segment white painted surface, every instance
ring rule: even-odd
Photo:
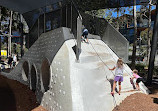
[[[52,69],[51,74],[51,82],[50,86],[52,86],[49,91],[45,93],[44,97],[42,98],[47,98],[42,103],[44,107],[45,107],[50,111],[53,111],[53,107],[55,111],[91,111],[110,111],[114,108],[115,104],[114,98],[110,95],[111,89],[111,85],[109,81],[107,80],[113,80],[115,71],[112,72],[108,70],[111,68],[115,65],[118,58],[116,54],[102,41],[100,40],[90,39],[90,44],[84,43],[81,44],[81,48],[82,50],[80,56],[80,61],[76,63],[76,58],[74,52],[72,48],[75,44],[75,40],[67,40],[60,49],[56,55],[52,63],[51,68]],[[115,94],[115,99],[117,104],[119,104],[128,96],[134,93],[139,92],[137,91],[131,91],[129,90],[133,90],[132,86],[130,83],[130,78],[129,74],[131,74],[131,70],[125,63],[124,68],[125,66],[124,77],[124,81],[122,84],[122,91],[121,95]],[[72,109],[67,109],[66,105],[71,106],[72,104]],[[47,107],[49,107],[45,104],[48,102],[51,108],[47,108]],[[48,92],[52,93],[53,93],[52,96],[48,96]],[[49,100],[48,98],[51,98],[51,102],[47,101]],[[65,101],[63,100],[68,100],[69,97],[69,101]],[[53,97],[53,94],[57,96]],[[55,100],[54,104],[56,105],[52,105]],[[59,72],[62,70],[62,73]],[[56,85],[53,84],[55,83]],[[145,90],[147,89],[142,89]],[[61,95],[59,94],[62,93]],[[63,99],[66,98],[68,99]]]

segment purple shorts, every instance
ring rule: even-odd
[[[115,76],[114,81],[116,81],[123,82],[123,76]]]

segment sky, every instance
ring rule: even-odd
[[[112,12],[112,17],[117,17],[117,12]],[[136,10],[137,8],[137,12],[139,10],[141,5],[137,5]],[[153,5],[151,10],[153,10],[157,8],[155,7],[157,6]],[[129,14],[129,12],[130,11],[126,10],[125,14]],[[107,13],[109,13],[110,10],[106,12]],[[132,6],[131,9],[133,8]],[[120,14],[119,13],[119,15],[120,15]]]

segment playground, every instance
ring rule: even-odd
[[[77,0],[31,0],[23,1],[15,0],[14,3],[10,0],[2,0],[0,3],[0,19],[1,23],[0,38],[1,61],[0,84],[0,111],[78,111],[158,111],[158,69],[154,66],[158,63],[154,60],[157,54],[158,14],[158,5],[156,0],[99,0],[101,1],[87,0],[83,1]],[[14,35],[15,30],[18,34],[18,38]],[[5,50],[5,58],[2,51]],[[105,16],[107,12],[109,16]],[[115,18],[112,17],[114,13]]]

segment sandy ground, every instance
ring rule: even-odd
[[[137,93],[133,94],[127,97],[119,106],[115,107],[116,108],[112,111],[158,111],[158,94],[157,92],[158,90],[153,87],[152,92],[154,92],[153,94],[145,95],[147,94]]]
[[[22,84],[17,81],[8,79],[5,77],[1,75],[0,76],[0,111],[30,111],[39,105],[36,100],[36,98],[34,92],[33,92],[26,86]]]
[[[41,106],[38,106],[38,107],[30,111],[48,111],[46,109]]]

